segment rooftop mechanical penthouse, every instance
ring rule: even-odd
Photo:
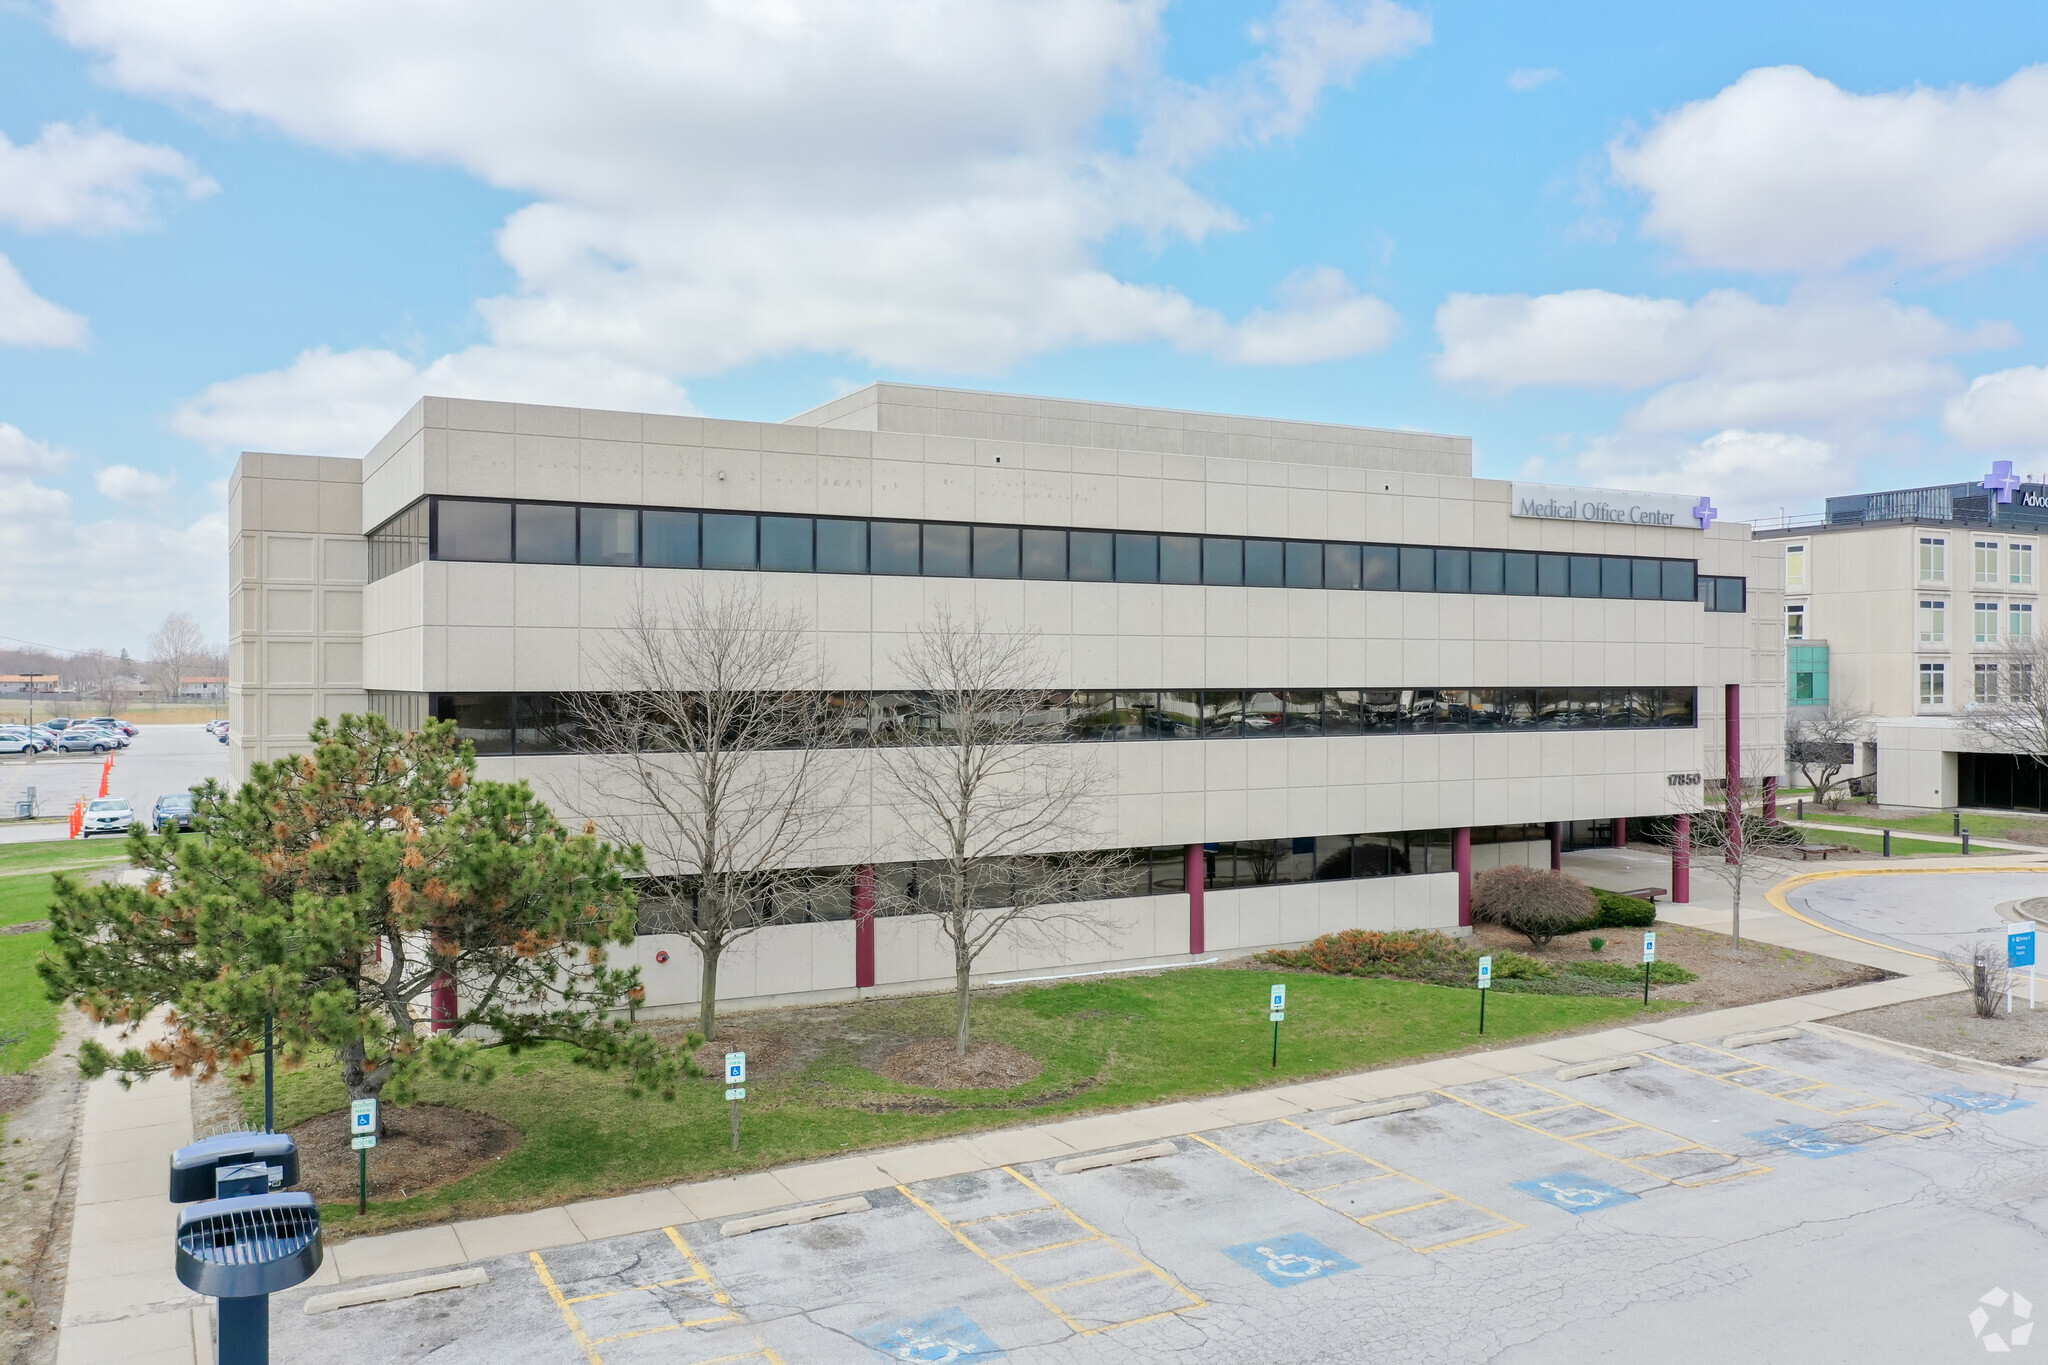
[[[525,778],[568,819],[594,815],[570,718],[576,694],[615,690],[595,663],[629,603],[746,581],[808,620],[830,687],[860,724],[916,708],[892,660],[939,606],[1038,637],[1061,675],[1034,739],[1111,766],[1114,790],[1091,846],[1128,855],[1112,940],[1079,950],[1003,944],[980,961],[991,977],[1172,961],[1299,942],[1342,927],[1456,929],[1469,919],[1470,876],[1503,860],[1547,864],[1564,845],[1626,838],[1627,821],[1695,812],[1731,750],[1753,769],[1783,750],[1782,554],[1714,511],[1710,489],[1680,495],[1526,486],[1473,478],[1466,438],[880,384],[775,424],[424,397],[362,460],[245,453],[231,482],[231,712],[235,770],[301,748],[314,717],[374,709],[403,724],[451,718],[476,745],[483,775]],[[863,989],[919,989],[951,978],[929,928],[827,893],[801,922],[763,929],[725,962],[727,1003],[841,998]],[[872,795],[844,834],[790,870],[872,866],[879,877],[916,875]],[[683,939],[647,933],[635,947],[653,1008],[691,1004],[698,972]]]

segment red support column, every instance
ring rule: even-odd
[[[1201,955],[1205,950],[1206,933],[1205,912],[1205,886],[1207,865],[1206,852],[1202,844],[1194,843],[1186,846],[1184,862],[1184,877],[1189,899],[1189,955]]]
[[[1628,841],[1628,822],[1626,817],[1616,817],[1612,820],[1611,841],[1611,846],[1618,849],[1626,849]]]
[[[1741,731],[1740,686],[1732,683],[1725,686],[1724,771],[1724,811],[1733,818],[1741,811],[1743,800],[1741,785]],[[1739,819],[1730,818],[1727,828],[1727,862],[1734,863],[1740,850],[1741,828]]]
[[[1691,818],[1688,813],[1675,816],[1671,857],[1671,900],[1673,904],[1690,904],[1690,834]]]
[[[1550,870],[1561,872],[1564,836],[1564,824],[1560,821],[1551,821],[1548,827],[1550,855]]]
[[[436,1033],[446,1032],[454,1027],[459,1011],[455,980],[446,974],[436,977],[432,988],[430,1014],[432,1023],[432,1031]]]
[[[1469,827],[1461,827],[1453,830],[1452,851],[1453,867],[1457,876],[1459,925],[1464,926],[1472,925],[1472,894],[1471,831]]]
[[[862,865],[855,869],[853,889],[854,944],[856,988],[874,987],[876,978],[874,909],[875,905],[874,869],[872,865]]]
[[[1778,778],[1774,776],[1767,776],[1762,779],[1762,793],[1763,815],[1767,822],[1776,823],[1778,807]]]

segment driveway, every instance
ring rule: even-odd
[[[1896,872],[1831,876],[1799,885],[1785,895],[1793,908],[1828,927],[1909,951],[1928,954],[1955,952],[1968,956],[1972,943],[1993,935],[2001,946],[2007,922],[1995,909],[1999,905],[2048,894],[2048,869],[2038,872]]]

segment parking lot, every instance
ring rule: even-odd
[[[1564,1081],[1549,1070],[1428,1091],[1411,1111],[1335,1123],[1332,1110],[1179,1137],[1171,1156],[1061,1175],[1046,1161],[868,1191],[869,1210],[727,1237],[716,1219],[496,1260],[484,1286],[307,1316],[305,1288],[273,1301],[277,1358],[304,1362],[416,1361],[707,1365],[715,1361],[1497,1361],[1937,1361],[1981,1358],[1993,1333],[2001,1346],[2028,1344],[2034,1305],[2048,1290],[2048,1109],[2000,1082],[1886,1055],[1813,1032],[1740,1050],[1683,1043],[1643,1053],[1629,1069]]]
[[[209,777],[227,780],[229,750],[199,725],[142,726],[129,747],[115,752],[109,795],[126,797],[144,818],[158,795],[189,790]],[[0,757],[0,817],[11,817],[29,787],[36,788],[36,814],[62,818],[79,798],[97,797],[105,756],[53,752],[30,758],[12,755]],[[64,838],[64,825],[24,824],[0,818],[0,842]]]

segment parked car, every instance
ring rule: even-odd
[[[97,833],[125,834],[136,821],[135,812],[126,798],[100,798],[87,802],[80,837],[88,837]]]
[[[222,720],[216,733],[219,742],[224,745],[230,743],[230,730],[228,722]]]
[[[64,753],[81,752],[106,753],[117,748],[116,737],[110,732],[88,730],[80,727],[69,727],[57,736],[54,747],[57,752]]]
[[[0,730],[0,753],[15,754],[40,752],[49,744],[45,738],[25,728],[15,727]]]
[[[218,737],[226,733],[230,723],[224,719],[216,719],[207,722],[204,727],[207,733]]]
[[[85,723],[75,718],[54,717],[38,723],[38,728],[54,733],[70,727]]]
[[[190,831],[193,827],[194,799],[189,791],[159,796],[153,806],[151,824],[153,832],[160,834],[173,825],[181,831]]]
[[[91,726],[98,726],[118,730],[126,736],[132,738],[139,733],[138,728],[129,723],[110,716],[92,717],[84,723]]]

